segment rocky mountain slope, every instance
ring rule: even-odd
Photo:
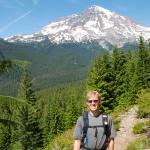
[[[136,23],[127,17],[119,15],[116,13],[103,8],[99,6],[94,5],[89,8],[78,15],[75,14],[62,18],[55,22],[53,22],[48,25],[44,27],[39,31],[29,35],[18,35],[11,37],[5,38],[10,42],[18,42],[16,41],[25,42],[32,42],[37,41],[39,42],[44,40],[47,39],[54,43],[61,44],[59,43],[74,42],[97,41],[102,47],[107,48],[107,44],[116,45],[121,48],[125,43],[130,42],[135,42],[136,40],[139,36],[143,36],[146,40],[150,38],[150,27],[145,27],[141,25]]]

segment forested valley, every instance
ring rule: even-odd
[[[67,83],[51,87],[41,90],[34,90],[36,89],[33,85],[34,80],[31,78],[29,68],[30,64],[26,61],[12,60],[0,60],[0,76],[8,75],[12,73],[14,69],[18,69],[19,83],[16,87],[17,93],[15,96],[0,95],[0,150],[36,150],[51,149],[55,146],[54,139],[58,137],[57,141],[59,142],[62,150],[65,145],[70,150],[74,139],[69,139],[69,143],[60,136],[67,131],[72,132],[73,129],[78,117],[86,110],[85,99],[85,95],[87,91],[92,89],[100,91],[102,97],[101,110],[111,114],[127,110],[131,106],[138,103],[137,99],[143,90],[145,94],[149,93],[150,83],[150,43],[147,44],[140,36],[136,50],[129,49],[128,51],[115,47],[111,53],[106,51],[103,55],[97,54],[93,62],[90,64],[86,78],[71,83]],[[141,117],[145,117],[150,115],[150,108],[145,106],[150,106],[150,100],[145,100],[141,105],[140,113]],[[1,83],[6,84],[1,81]]]

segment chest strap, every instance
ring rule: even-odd
[[[86,126],[86,128],[93,128],[104,127],[104,125],[98,125],[94,126]]]

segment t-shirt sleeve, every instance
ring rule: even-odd
[[[110,117],[109,122],[110,134],[110,138],[115,138],[116,136],[116,132],[113,121],[112,117]]]
[[[74,140],[81,140],[83,136],[83,129],[82,131],[83,127],[83,117],[82,116],[80,117],[79,118],[77,121],[74,131],[74,135],[73,136]]]

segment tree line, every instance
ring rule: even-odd
[[[94,89],[98,90],[101,94],[102,98],[102,109],[106,111],[111,111],[117,107],[120,107],[125,108],[125,106],[128,106],[136,103],[136,96],[138,92],[142,89],[150,88],[150,43],[149,45],[145,44],[143,39],[141,36],[139,39],[138,45],[138,49],[135,51],[127,50],[129,51],[125,52],[121,49],[115,48],[113,49],[112,53],[106,53],[102,56],[97,56],[94,63],[93,64],[90,69],[89,74],[87,81],[87,88],[90,89]]]

